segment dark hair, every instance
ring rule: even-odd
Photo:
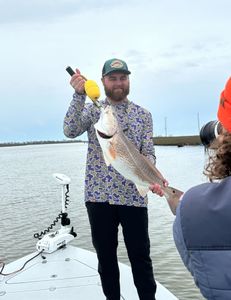
[[[207,166],[206,165],[204,173],[212,183],[215,180],[222,179],[231,175],[231,133],[225,132],[227,133],[222,134],[219,140],[218,139],[217,149],[214,151],[210,151],[209,154],[209,158]]]

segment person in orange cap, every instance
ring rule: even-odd
[[[224,128],[229,132],[231,132],[231,77],[230,77],[226,84],[224,91],[221,93],[219,106],[217,115],[219,120]]]
[[[205,298],[210,300],[214,299],[224,300],[231,299],[231,205],[231,78],[229,78],[221,95],[217,114],[218,119],[222,126],[222,129],[217,140],[217,148],[211,151],[208,163],[205,169],[205,173],[211,182],[201,184],[190,189],[184,194],[177,208],[176,216],[173,227],[173,233],[176,246],[181,257],[185,265],[192,275],[196,284]]]

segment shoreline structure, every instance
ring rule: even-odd
[[[192,136],[177,136],[157,137],[153,137],[153,140],[155,145],[166,146],[176,146],[180,147],[188,145],[201,145],[201,143],[199,135],[194,135]],[[31,145],[44,144],[48,144],[69,143],[88,143],[88,141],[80,140],[64,140],[60,141],[50,140],[48,141],[37,141],[17,142],[9,142],[1,143],[0,141],[0,147],[21,146]]]

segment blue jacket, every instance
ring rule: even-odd
[[[227,300],[231,299],[231,176],[218,183],[205,183],[192,188],[185,193],[178,207],[175,221],[173,227],[173,232],[175,243],[185,265],[191,273],[196,284],[205,298],[211,300]]]

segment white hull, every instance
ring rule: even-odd
[[[50,254],[44,254],[46,260],[39,256],[29,262],[22,271],[11,275],[5,276],[0,275],[0,299],[5,300],[44,300],[42,299],[51,300],[106,300],[103,294],[99,276],[97,270],[97,259],[96,254],[86,250],[68,245],[67,247],[56,251]],[[134,285],[130,267],[120,263],[121,299],[128,300],[139,300]],[[3,273],[9,273],[21,268],[25,262],[37,253],[33,253],[15,261],[7,265],[4,269]],[[178,299],[159,283],[157,281],[157,291],[156,300],[176,300]]]

